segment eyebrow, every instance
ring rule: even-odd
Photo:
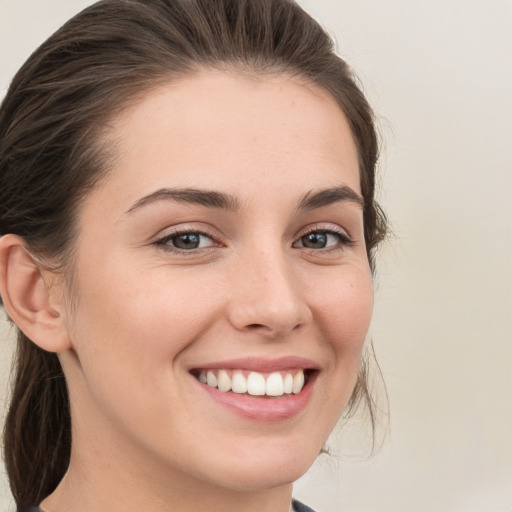
[[[162,188],[138,200],[126,213],[130,213],[152,203],[165,200],[183,203],[194,204],[209,208],[222,209],[232,211],[237,211],[241,209],[240,201],[233,195],[222,192],[189,188]],[[363,209],[364,201],[362,197],[351,188],[347,186],[339,186],[321,190],[316,192],[312,191],[307,192],[298,202],[297,207],[298,210],[312,210],[331,205],[335,203],[348,201],[356,204]]]
[[[347,186],[339,186],[321,190],[316,192],[310,191],[302,197],[298,204],[298,209],[305,210],[310,210],[328,206],[335,203],[348,201],[356,204],[363,209],[364,207],[364,200],[362,196],[357,193],[351,188]]]
[[[236,197],[225,193],[214,191],[203,190],[191,188],[184,188],[176,189],[162,188],[138,200],[126,213],[130,213],[142,207],[155,202],[165,200],[169,200],[182,203],[194,204],[210,208],[230,210],[235,211],[240,209],[240,204]]]

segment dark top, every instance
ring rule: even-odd
[[[307,506],[296,500],[292,500],[293,508],[295,511],[296,512],[315,512],[314,510]]]
[[[292,500],[293,507],[295,512],[314,512],[312,509],[301,503],[296,500]],[[40,508],[36,507],[31,507],[24,512],[43,512]]]

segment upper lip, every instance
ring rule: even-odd
[[[316,370],[319,368],[317,363],[309,359],[296,356],[288,356],[284,357],[271,359],[255,357],[242,358],[211,362],[195,366],[190,369],[193,370],[226,369],[236,369],[261,372],[265,372],[282,371],[296,369],[307,369]]]

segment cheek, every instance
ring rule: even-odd
[[[77,334],[74,341],[76,350],[83,366],[90,362],[90,372],[94,371],[100,361],[103,368],[110,366],[115,373],[124,372],[134,377],[140,375],[149,386],[152,379],[169,370],[175,358],[207,330],[211,322],[220,315],[219,310],[223,308],[219,300],[210,292],[217,287],[215,276],[203,281],[196,275],[189,275],[185,272],[177,273],[161,267],[152,268],[148,270],[130,269],[128,265],[106,265],[96,266],[95,273],[89,280],[80,279],[78,314],[73,331]]]
[[[316,327],[320,330],[319,337],[325,353],[325,382],[324,399],[320,407],[316,412],[316,417],[319,424],[323,421],[325,426],[323,443],[338,421],[351,397],[358,377],[361,357],[372,314],[373,304],[373,284],[370,270],[363,266],[348,266],[332,270],[332,275],[319,278],[315,291],[311,290],[311,299]]]
[[[72,336],[76,354],[76,363],[72,369],[72,387],[77,398],[76,403],[83,404],[90,417],[91,411],[98,411],[112,423],[126,429],[131,425],[151,433],[169,405],[177,399],[178,390],[173,387],[173,366],[180,356],[200,335],[207,327],[206,312],[208,296],[202,296],[194,287],[170,278],[166,279],[166,272],[125,272],[111,268],[101,271],[97,266],[94,280],[80,280],[79,299],[72,327]]]
[[[339,272],[326,281],[323,286],[319,286],[319,292],[317,298],[312,302],[316,304],[314,311],[318,326],[322,329],[323,338],[330,346],[337,365],[342,363],[345,367],[350,363],[352,367],[357,368],[370,323],[373,307],[373,286],[371,274],[369,269],[355,267],[349,271]]]

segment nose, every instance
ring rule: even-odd
[[[239,331],[257,333],[268,338],[282,338],[303,327],[311,320],[312,314],[304,296],[304,289],[294,270],[284,254],[276,252],[262,252],[248,257],[237,265],[232,281],[232,292],[228,308],[229,321]]]

